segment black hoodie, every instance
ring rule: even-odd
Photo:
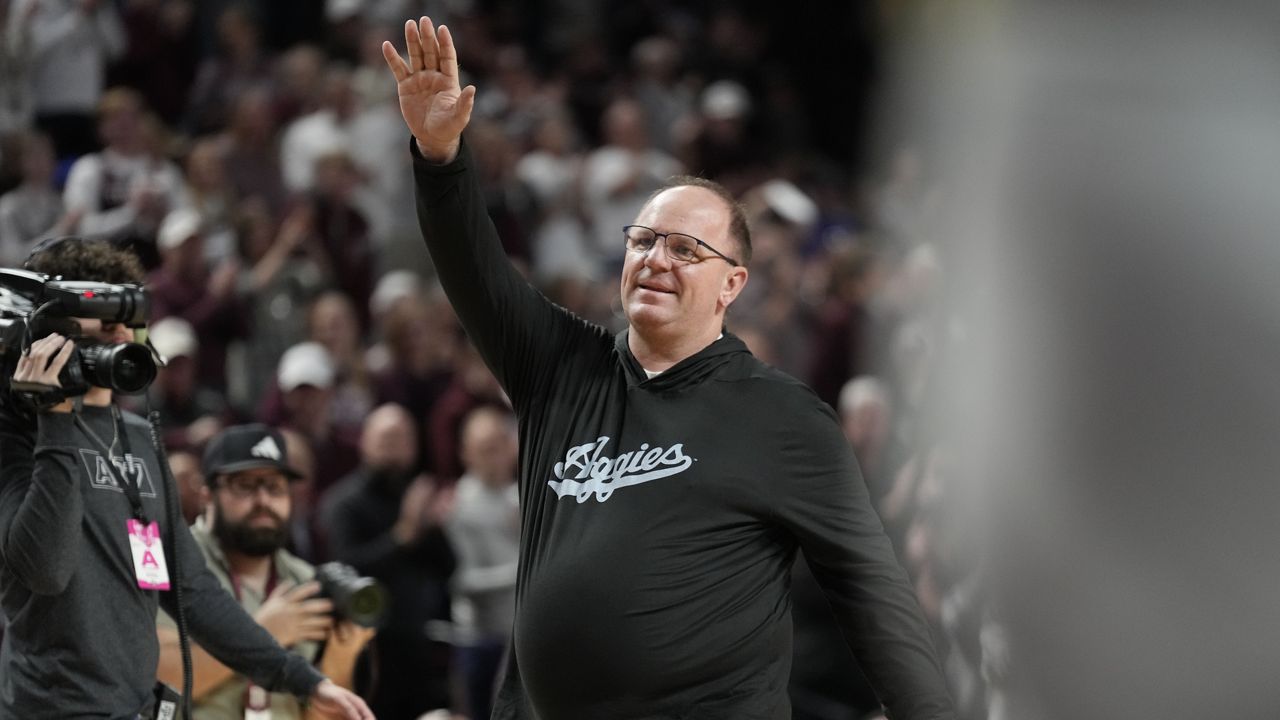
[[[907,577],[896,560],[833,412],[801,383],[757,361],[731,333],[650,380],[629,350],[626,331],[616,337],[550,303],[529,286],[504,256],[464,145],[455,162],[435,167],[414,151],[419,221],[442,283],[472,340],[511,398],[519,419],[522,532],[513,661],[495,706],[495,719],[791,718],[787,687],[791,661],[790,566],[801,548],[834,608],[852,650],[895,720],[951,719],[954,715],[929,636]]]

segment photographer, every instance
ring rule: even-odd
[[[96,387],[36,412],[25,398],[12,392],[0,395],[0,604],[10,621],[0,651],[0,718],[90,718],[131,719],[150,717],[159,649],[154,630],[158,606],[177,616],[180,601],[193,639],[220,660],[263,686],[309,698],[312,707],[336,717],[360,720],[373,717],[362,700],[318,674],[305,660],[282,649],[262,627],[252,621],[205,567],[201,554],[181,519],[168,528],[167,488],[149,423],[116,407],[110,387]],[[139,282],[143,273],[135,257],[104,242],[66,238],[40,244],[28,259],[25,269],[64,279],[118,284]],[[76,345],[91,342],[113,344],[132,341],[133,331],[118,322],[76,318],[81,329],[74,340],[55,333],[24,345],[12,376],[12,384],[60,391]],[[176,560],[181,562],[180,583],[169,584]]]
[[[374,632],[348,621],[334,622],[332,601],[317,597],[320,590],[314,567],[284,549],[289,533],[292,481],[300,477],[287,461],[284,436],[262,424],[230,427],[213,438],[205,452],[203,468],[210,494],[210,504],[191,532],[210,570],[227,591],[282,645],[312,663],[320,653],[319,668],[341,685],[350,689],[356,660]],[[244,718],[247,710],[269,710],[272,720],[296,720],[306,717],[295,698],[283,693],[269,693],[213,658],[200,647],[193,650],[193,720],[230,720]],[[176,626],[164,613],[158,619],[157,633],[161,646],[158,678],[171,684],[180,681],[182,671]],[[321,655],[318,641],[326,641]]]

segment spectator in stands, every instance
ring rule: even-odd
[[[390,608],[375,649],[381,679],[369,703],[381,717],[410,718],[448,704],[448,650],[433,643],[426,634],[427,622],[449,618],[448,582],[456,563],[443,530],[452,503],[452,491],[417,471],[417,434],[412,417],[399,405],[379,406],[367,419],[361,439],[361,466],[340,482],[322,502],[321,516],[333,557],[385,583],[390,593]]]
[[[228,344],[246,333],[246,311],[234,292],[238,266],[234,260],[225,261],[211,272],[204,260],[202,218],[196,211],[183,208],[166,215],[157,238],[157,244],[161,257],[161,265],[149,275],[147,284],[150,291],[152,317],[157,320],[172,316],[181,317],[190,324],[199,340],[201,351],[199,380],[206,386],[221,391],[226,389],[226,357]]]
[[[512,414],[490,407],[480,407],[470,413],[464,422],[461,437],[461,453],[465,472],[458,482],[455,508],[445,526],[459,566],[452,583],[455,630],[455,657],[466,689],[467,711],[472,717],[488,718],[502,659],[509,643],[514,620],[516,575],[519,552],[519,524],[518,489],[516,485],[517,433]]]
[[[182,515],[188,525],[195,523],[204,513],[209,501],[209,492],[200,468],[200,459],[192,450],[176,450],[171,448],[167,453],[170,469],[178,489]]]
[[[175,315],[158,320],[149,330],[148,339],[156,349],[166,360],[165,366],[158,369],[156,380],[153,384],[150,399],[153,408],[159,412],[166,445],[171,448],[191,449],[202,448],[230,419],[229,410],[222,394],[199,383],[200,344],[193,327],[185,320]]]
[[[816,311],[807,376],[812,389],[825,401],[835,407],[844,382],[849,378],[870,371],[872,358],[868,348],[872,323],[868,307],[880,280],[880,260],[873,251],[858,244],[830,249],[824,260],[827,288]]]
[[[278,155],[277,121],[274,114],[272,94],[267,86],[252,86],[237,96],[232,103],[230,124],[221,137],[227,176],[241,198],[257,197],[264,201],[273,213],[283,210],[286,198]]]
[[[404,405],[413,417],[428,418],[452,382],[457,354],[464,342],[455,316],[442,291],[437,286],[422,293],[402,298],[387,311],[381,334],[386,347],[389,363],[377,375],[377,397],[381,403],[397,402]],[[425,435],[418,441],[423,450],[419,460],[423,468],[434,467],[434,450]]]
[[[471,343],[464,342],[455,361],[455,369],[449,386],[432,409],[427,423],[433,463],[432,470],[438,477],[453,480],[462,475],[463,467],[459,450],[462,424],[467,415],[475,408],[488,405],[502,409],[510,407],[500,385]]]
[[[203,222],[203,253],[206,264],[212,268],[237,255],[234,216],[238,198],[238,194],[228,174],[224,156],[224,145],[217,137],[210,136],[194,140],[186,158],[187,205],[199,213]]]
[[[47,135],[31,131],[22,136],[20,149],[22,182],[18,187],[0,197],[0,266],[18,267],[40,239],[65,234],[68,228],[75,224],[74,217],[64,215],[63,202],[53,183],[55,160],[51,143]]]
[[[284,130],[281,144],[280,159],[286,188],[292,192],[307,192],[316,186],[316,166],[321,157],[341,152],[349,155],[357,149],[352,147],[349,132],[357,109],[350,68],[336,64],[328,67],[324,74],[321,102],[314,110],[298,118]]]
[[[189,98],[186,124],[196,135],[219,131],[227,126],[234,108],[243,94],[270,82],[270,62],[262,47],[258,22],[249,3],[237,2],[226,6],[217,19],[217,34],[218,48],[216,54],[205,58],[199,67]]]
[[[17,0],[0,0],[0,32],[5,41],[0,48],[0,142],[30,128],[34,115],[33,99],[34,91],[30,79],[31,66],[32,22],[39,5],[33,2],[26,3],[21,13],[13,12],[17,7]],[[5,146],[0,146],[0,161],[3,154],[11,150]]]
[[[355,661],[374,632],[345,621],[334,623],[332,601],[317,597],[320,590],[313,567],[285,550],[291,510],[289,481],[297,474],[288,464],[283,436],[262,424],[230,427],[213,439],[205,453],[203,465],[211,500],[205,521],[197,523],[191,530],[211,572],[244,609],[282,645],[310,661],[341,687],[352,689]],[[302,720],[305,711],[293,695],[271,693],[223,665],[197,646],[192,649],[192,688],[194,717],[201,720],[234,720],[264,713],[270,717]],[[173,686],[181,686],[182,668],[176,625],[161,610],[156,630],[161,646],[157,677]]]
[[[103,0],[11,0],[10,19],[30,19],[30,76],[37,126],[52,136],[57,156],[63,158],[80,156],[99,148],[94,125],[94,114],[103,95],[107,62],[122,55],[126,45],[126,38],[115,3]]]
[[[350,298],[340,291],[332,290],[323,293],[312,302],[308,312],[309,339],[323,345],[333,360],[336,372],[333,393],[332,415],[334,423],[342,433],[358,434],[365,418],[374,406],[374,390],[365,363],[362,326]]]
[[[590,209],[590,237],[598,244],[595,248],[598,259],[611,271],[621,263],[625,249],[617,240],[621,227],[632,222],[647,199],[667,178],[680,173],[683,168],[675,158],[653,146],[648,136],[644,108],[635,100],[619,99],[609,105],[603,120],[605,145],[588,155],[583,173],[584,206]]]
[[[127,40],[124,55],[112,65],[110,74],[113,84],[122,84],[138,89],[146,99],[147,103],[167,126],[175,126],[183,119],[190,87],[195,76],[199,50],[194,31],[194,0],[135,1],[119,4]]]
[[[296,430],[306,439],[316,459],[314,494],[317,499],[322,497],[326,490],[359,465],[359,455],[355,440],[334,424],[332,414],[336,367],[328,351],[319,343],[307,341],[292,346],[281,357],[277,373],[278,394],[268,396],[262,415],[269,423]]]
[[[71,166],[64,193],[66,210],[78,218],[78,224],[69,230],[81,234],[135,237],[150,240],[166,214],[182,205],[185,186],[180,170],[171,161],[154,156],[145,125],[145,108],[140,94],[135,90],[117,87],[103,94],[99,107],[99,130],[105,148],[100,152],[83,156]]]
[[[843,432],[853,448],[874,503],[878,506],[889,491],[894,474],[904,459],[905,452],[894,436],[893,409],[890,394],[884,383],[875,377],[863,375],[849,380],[840,391],[838,406]]]
[[[318,241],[317,247],[328,261],[331,275],[337,287],[346,293],[355,304],[361,327],[367,327],[370,321],[368,308],[374,282],[374,248],[368,223],[354,202],[355,191],[363,180],[347,149],[335,149],[318,157],[315,163],[314,193],[310,196],[315,215],[315,228]]]
[[[314,212],[309,203],[298,203],[288,210],[280,222],[276,221],[268,204],[262,197],[251,197],[240,203],[237,215],[237,237],[243,264],[237,286],[242,303],[247,309],[248,334],[233,352],[244,371],[228,377],[230,400],[235,407],[250,414],[257,412],[262,402],[275,388],[274,378],[281,355],[291,346],[306,339],[306,320],[304,310],[329,282],[328,265],[315,239]]]

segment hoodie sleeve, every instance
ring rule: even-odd
[[[795,536],[816,579],[822,587],[851,650],[893,720],[953,720],[956,716],[930,634],[907,574],[897,560],[874,507],[854,457],[829,407],[806,390],[779,404],[790,421],[781,425],[778,476],[785,480],[775,484],[774,517]]]
[[[546,299],[531,286],[506,257],[494,224],[490,218],[465,137],[457,157],[448,164],[434,165],[421,156],[411,139],[418,218],[421,230],[444,289],[470,339],[510,396],[518,411],[528,405],[530,394],[549,385],[546,381],[555,370],[559,357],[578,344],[581,333],[589,333],[589,325]]]
[[[5,572],[9,572],[34,594],[54,595],[63,592],[74,573],[82,539],[83,498],[76,483],[75,430],[70,413],[42,413],[35,417],[16,412],[7,398],[0,402],[0,556]],[[39,429],[32,433],[32,423]]]

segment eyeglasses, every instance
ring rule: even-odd
[[[648,227],[637,225],[628,225],[623,227],[627,250],[643,255],[647,254],[655,245],[660,237],[665,240],[666,254],[671,260],[683,263],[698,263],[708,258],[697,255],[698,245],[706,248],[736,268],[741,263],[722,253],[703,241],[687,234],[679,233],[660,233]]]
[[[233,476],[222,478],[221,486],[227,490],[234,496],[241,499],[247,499],[255,496],[260,489],[265,490],[267,495],[274,498],[280,498],[288,495],[290,491],[289,481],[285,476],[261,477]]]

